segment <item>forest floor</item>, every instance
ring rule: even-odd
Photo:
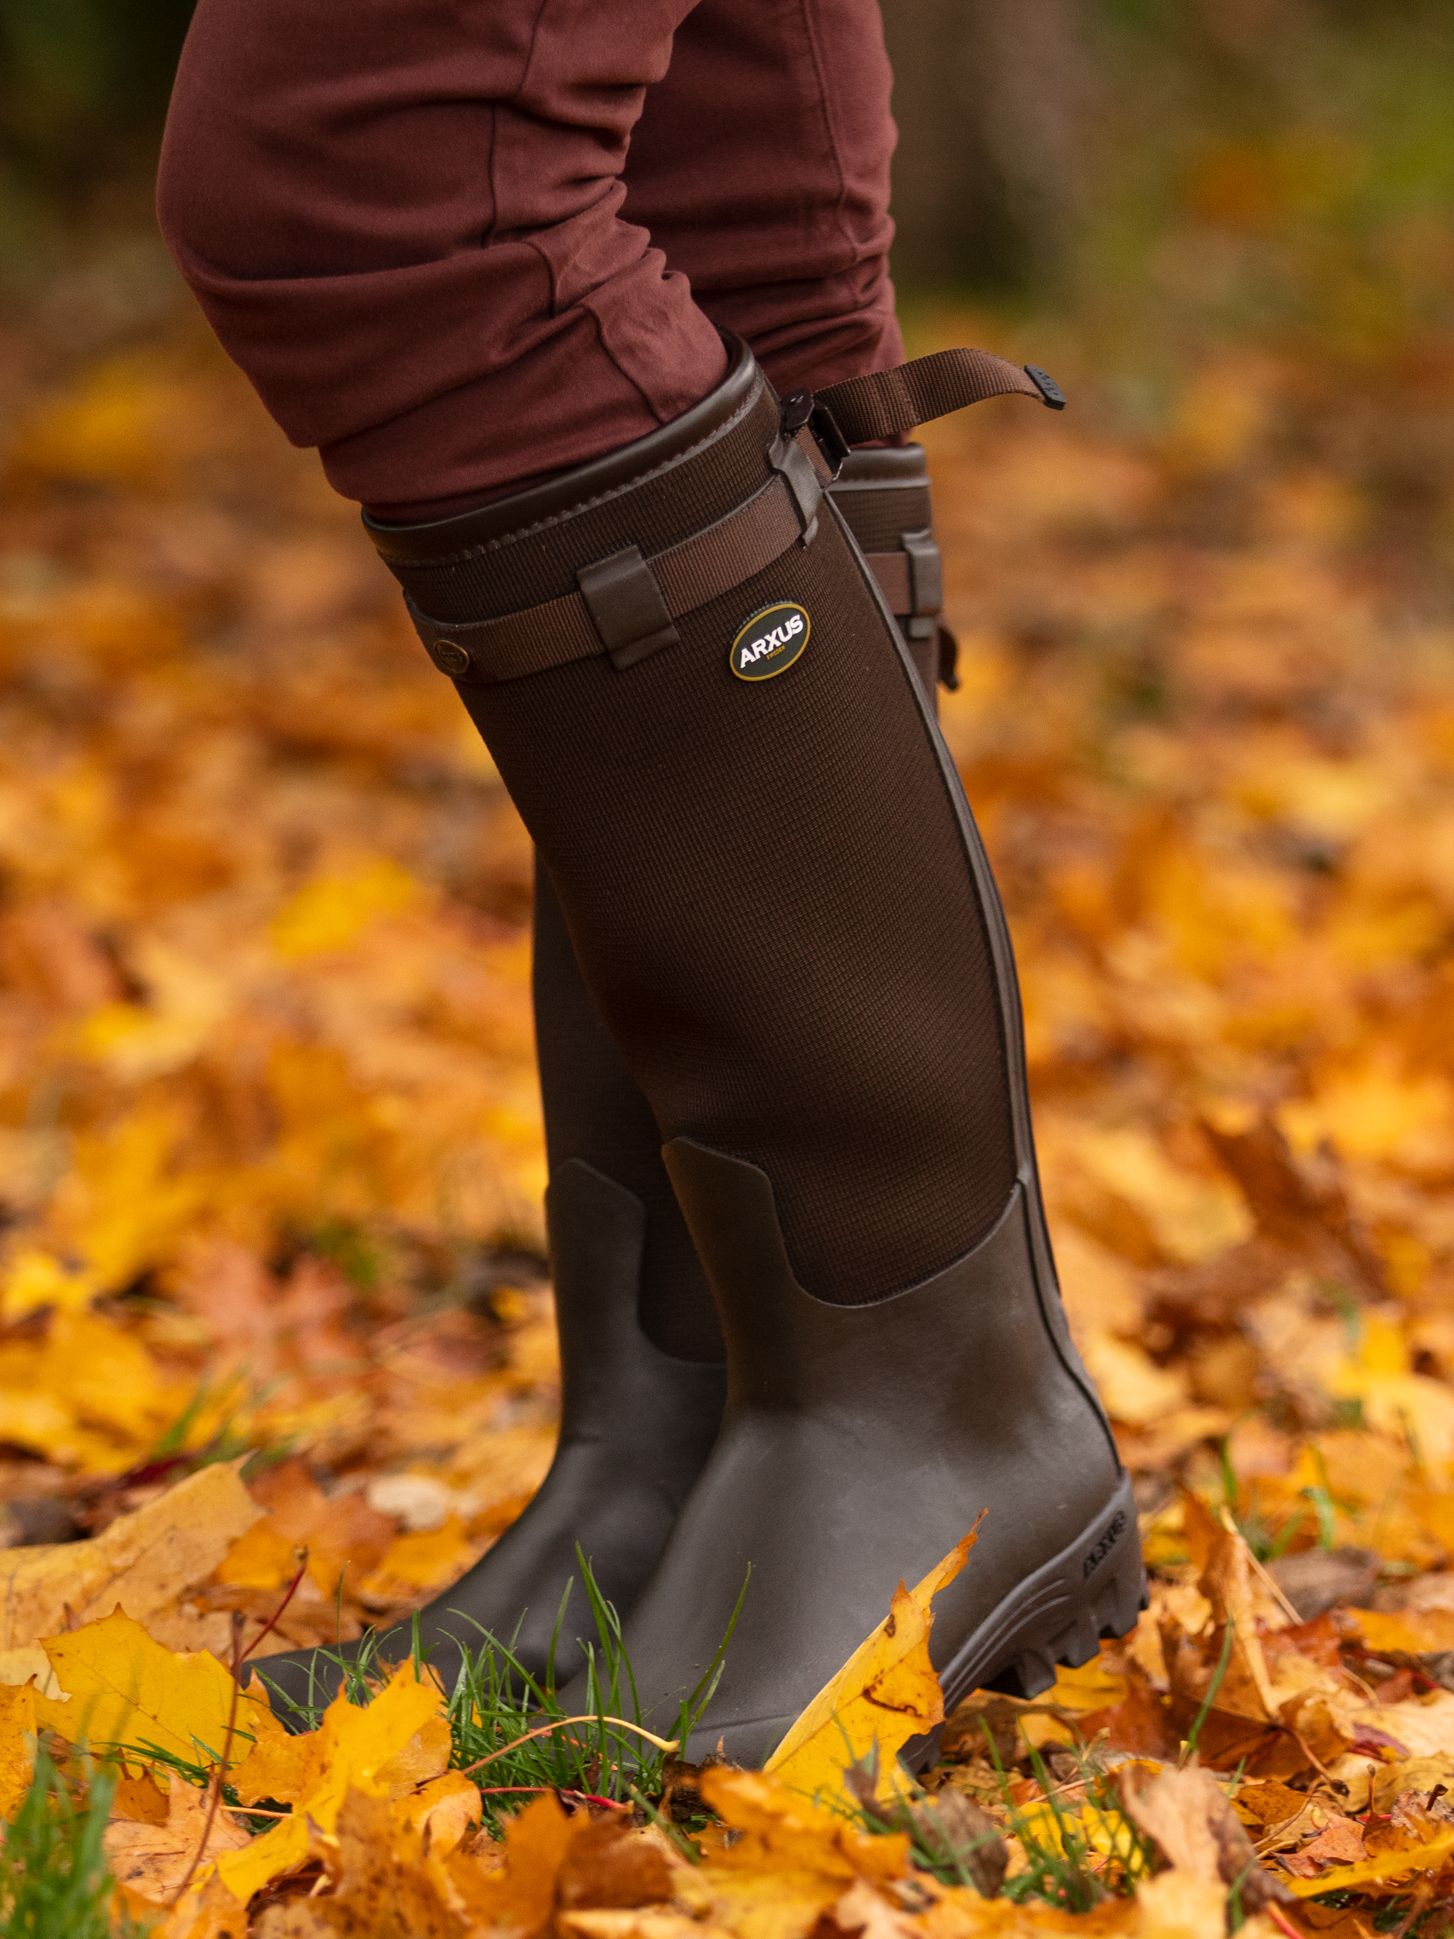
[[[0,1811],[105,1813],[107,1858],[124,1885],[94,1916],[179,1938],[559,1932],[580,1939],[1069,1931],[1153,1935],[1447,1933],[1454,1866],[1454,509],[1446,463],[1454,358],[1427,344],[1378,376],[1268,348],[1211,354],[1133,434],[1095,412],[988,407],[928,432],[964,680],[944,719],[1004,888],[1022,964],[1040,1148],[1068,1307],[1136,1481],[1154,1590],[1138,1631],[1034,1704],[977,1696],[951,1718],[917,1818],[874,1833],[778,1779],[720,1776],[671,1833],[614,1802],[522,1795],[503,1845],[433,1701],[403,1688],[295,1743],[247,1788],[229,1676],[239,1633],[318,1643],[401,1611],[453,1579],[519,1511],[549,1461],[556,1382],[538,1205],[543,1179],[527,992],[530,849],[454,695],[424,661],[357,526],[188,323],[170,320],[86,354],[15,335],[0,341],[0,386],[27,393],[3,456],[0,670]]]

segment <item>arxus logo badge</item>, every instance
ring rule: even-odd
[[[732,673],[742,680],[754,682],[769,679],[783,672],[801,657],[811,633],[811,619],[805,608],[794,602],[777,602],[757,612],[739,630],[730,646],[729,663]]]

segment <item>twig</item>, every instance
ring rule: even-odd
[[[1305,1939],[1305,1935],[1292,1922],[1274,1901],[1269,1901],[1264,1908],[1271,1920],[1285,1936],[1285,1939]]]
[[[168,1911],[175,1908],[185,1893],[203,1860],[222,1800],[222,1789],[235,1738],[241,1687],[239,1675],[243,1659],[242,1638],[245,1619],[240,1610],[232,1613],[232,1689],[221,1752],[209,1786],[209,1801],[199,1844],[183,1877],[167,1907]]]
[[[300,1586],[307,1569],[308,1557],[308,1547],[304,1546],[297,1551],[299,1558],[298,1567],[280,1602],[248,1646],[237,1659],[234,1668],[234,1677],[241,1666],[265,1638],[274,1630]]]
[[[553,1720],[537,1727],[463,1768],[462,1775],[470,1775],[531,1740],[569,1725],[588,1723],[608,1724],[635,1734],[665,1752],[678,1750],[679,1740],[662,1738],[641,1726],[616,1717],[601,1717],[592,1712]]]
[[[1277,1602],[1284,1614],[1295,1627],[1303,1621],[1296,1608],[1264,1563],[1254,1554],[1249,1545],[1247,1553],[1251,1567]]]

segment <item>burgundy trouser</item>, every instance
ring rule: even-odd
[[[780,390],[859,374],[902,358],[889,274],[890,75],[874,0],[469,0],[200,0],[178,74],[162,157],[158,207],[168,242],[221,339],[294,443],[318,446],[334,486],[387,517],[448,511],[623,445],[696,404],[725,373],[719,326],[745,336]]]

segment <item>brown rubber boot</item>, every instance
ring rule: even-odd
[[[923,417],[1001,392],[1059,401],[1046,379],[976,353],[951,353],[781,405],[743,351],[720,389],[683,419],[608,459],[454,521],[377,533],[436,665],[454,678],[550,870],[586,980],[665,1139],[667,1162],[723,1317],[729,1393],[721,1432],[625,1633],[646,1716],[668,1724],[711,1660],[750,1567],[750,1584],[719,1689],[697,1743],[754,1762],[882,1615],[896,1581],[921,1576],[989,1509],[971,1564],[940,1600],[934,1647],[951,1702],[976,1682],[1033,1689],[1134,1618],[1143,1585],[1129,1490],[1060,1311],[1036,1182],[1014,972],[997,897],[958,781],[883,600],[824,489],[850,443],[895,438]]]
[[[543,1678],[558,1640],[560,1668],[568,1673],[574,1638],[590,1623],[579,1581],[582,1553],[602,1594],[623,1614],[635,1603],[716,1438],[725,1395],[724,1351],[715,1305],[663,1163],[657,1126],[585,986],[550,878],[537,863],[532,983],[549,1174],[547,1217],[562,1377],[561,1423],[552,1467],[527,1508],[473,1569],[419,1612],[420,1637],[447,1683],[455,1672],[454,1639],[478,1640],[481,1629],[504,1640],[531,1676]],[[932,706],[937,680],[952,681],[953,643],[941,624],[942,577],[933,537],[927,468],[919,445],[852,452],[830,489],[896,620]],[[311,1650],[264,1659],[262,1675],[300,1701],[315,1702],[336,1690],[338,1670]],[[412,1623],[379,1639],[383,1657],[408,1654]]]

